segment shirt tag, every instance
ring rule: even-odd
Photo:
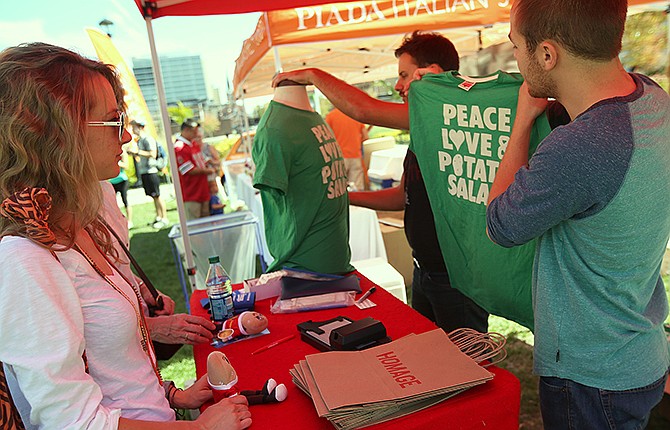
[[[468,81],[464,81],[458,85],[459,88],[464,90],[467,91],[468,91],[477,83],[475,82]]]

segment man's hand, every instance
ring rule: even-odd
[[[541,115],[545,110],[548,104],[548,100],[545,98],[537,98],[530,95],[527,84],[524,80],[524,82],[519,89],[519,93],[515,123],[520,120],[523,121],[533,123],[537,117]]]
[[[506,191],[509,185],[513,183],[516,172],[523,166],[528,165],[528,151],[533,124],[535,120],[545,109],[548,103],[546,99],[536,98],[530,96],[526,82],[524,82],[520,87],[516,114],[512,131],[508,144],[493,183],[490,189],[487,205],[491,203],[495,198]]]
[[[280,73],[275,76],[272,81],[272,87],[275,88],[282,81],[288,79],[304,85],[309,85],[313,84],[313,71],[316,69],[308,68],[306,69],[301,69],[293,71]]]
[[[150,317],[146,318],[147,323],[151,339],[157,341],[170,344],[194,344],[209,343],[213,336],[212,332],[216,327],[212,322],[207,319],[197,316],[185,314],[178,314],[174,315]]]
[[[174,398],[173,396],[171,407],[182,409],[193,409],[201,407],[206,402],[213,398],[212,392],[207,380],[207,375],[205,375],[199,379],[190,387],[182,391],[182,390],[175,391]]]
[[[402,93],[404,94],[408,94],[409,88],[411,83],[416,80],[421,80],[421,78],[427,74],[433,74],[442,73],[443,70],[436,64],[431,64],[430,66],[423,68],[417,68],[414,72],[411,79],[407,81],[403,88]]]
[[[233,397],[224,399],[206,409],[197,419],[196,423],[207,429],[220,430],[236,430],[245,429],[252,425],[251,414],[248,408],[248,403],[246,397],[239,395]]]

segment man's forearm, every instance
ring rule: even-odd
[[[195,167],[184,174],[189,175],[207,175],[212,174],[216,172],[213,168],[207,168]]]
[[[149,151],[138,149],[135,152],[127,151],[129,154],[150,158],[156,158],[157,154],[157,150],[151,151]]]
[[[529,143],[534,119],[516,118],[508,144],[491,188],[487,204],[494,200],[498,196],[506,191],[509,186],[513,183],[516,172],[523,166],[528,164]]]
[[[529,157],[528,153],[531,133],[533,125],[536,119],[546,109],[548,101],[543,98],[535,98],[531,96],[528,90],[527,84],[524,82],[519,90],[519,96],[517,110],[511,135],[490,191],[487,204],[506,191],[509,186],[514,182],[514,178],[518,170],[523,166],[528,164]]]
[[[405,196],[404,189],[400,186],[377,191],[359,192],[350,192],[349,195],[350,204],[370,208],[376,210],[388,210],[386,211],[400,210],[404,209]]]
[[[348,116],[363,123],[398,129],[409,129],[409,119],[408,108],[406,104],[385,102],[372,97],[363,91],[319,69],[310,69],[310,81],[330,100],[332,104]]]

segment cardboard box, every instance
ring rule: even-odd
[[[377,211],[377,215],[380,222],[380,228],[385,246],[388,261],[403,277],[405,282],[406,290],[409,290],[412,282],[413,268],[413,264],[412,251],[406,239],[404,228],[404,211]]]

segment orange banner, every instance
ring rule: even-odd
[[[421,0],[417,1],[403,0],[378,0],[328,4],[268,12],[261,17],[254,33],[244,44],[241,55],[236,62],[236,69],[233,83],[236,90],[253,68],[273,46],[322,41],[350,39],[395,34],[409,33],[417,29],[426,30],[441,30],[462,27],[479,26],[509,21],[510,0]]]
[[[279,46],[361,38],[408,33],[418,29],[434,31],[487,26],[492,24],[509,22],[512,0],[376,0],[324,4],[267,12],[260,18],[255,33],[245,42],[242,53],[236,62],[236,68],[233,82],[236,96],[247,77],[273,46]],[[629,0],[629,6],[648,4],[657,4],[662,7],[666,2],[655,0]],[[265,75],[269,65],[265,64],[263,69]]]
[[[492,24],[498,22],[505,22],[509,20],[510,0],[426,0],[420,1],[393,0],[389,1],[366,1],[323,5],[268,12],[268,18],[272,44],[282,44],[366,37],[410,32],[417,29],[434,30]]]

